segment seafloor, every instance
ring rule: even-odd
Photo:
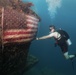
[[[46,66],[41,69],[37,68],[36,64],[40,62],[39,61],[35,56],[32,55],[28,56],[27,65],[28,66],[24,69],[23,74],[24,75],[66,75],[61,73],[55,72],[55,71],[51,69]]]

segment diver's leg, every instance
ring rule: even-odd
[[[69,59],[69,57],[68,52],[65,52],[64,55],[65,58],[68,59]]]
[[[65,58],[65,59],[69,59],[68,50],[68,46],[64,44],[62,45],[60,45],[60,47]]]
[[[74,58],[76,56],[74,55],[69,55],[69,58]]]
[[[66,59],[72,59],[76,56],[74,55],[69,55],[67,51],[66,53],[65,51],[64,56]]]

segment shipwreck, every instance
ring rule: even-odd
[[[30,7],[35,5],[29,2],[25,3],[20,0],[0,0],[0,72],[1,72],[0,74],[5,75],[16,75],[14,74],[18,75],[17,74],[19,75],[19,72],[21,72],[21,67],[23,70],[24,65],[26,65],[27,58],[29,50],[29,48],[31,44],[31,43],[36,37],[36,36],[38,29],[38,23],[40,22],[40,18]]]

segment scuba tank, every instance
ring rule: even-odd
[[[68,45],[71,45],[72,43],[70,39],[67,39],[66,41]]]

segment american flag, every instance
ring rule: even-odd
[[[18,43],[18,42],[21,43],[21,42],[29,42],[32,41],[36,37],[37,29],[38,29],[38,22],[39,22],[39,19],[37,18],[34,15],[29,15],[27,14],[25,15],[26,21],[25,22],[26,22],[26,26],[23,27],[23,28],[19,28],[19,29],[16,27],[16,28],[8,28],[8,25],[7,28],[3,29],[3,38],[2,39],[3,40],[3,44],[6,44],[6,43],[13,43],[13,42],[17,42]],[[7,25],[4,22],[3,27],[4,27],[4,25]],[[5,16],[4,16],[5,19],[7,19],[7,18],[5,18]],[[6,22],[6,23],[8,23]],[[14,27],[14,25],[13,26]],[[12,17],[13,18],[13,17]],[[13,21],[13,20],[12,20]],[[10,25],[11,25],[11,24]],[[24,28],[25,27],[25,28]],[[8,28],[8,29],[7,28]]]

